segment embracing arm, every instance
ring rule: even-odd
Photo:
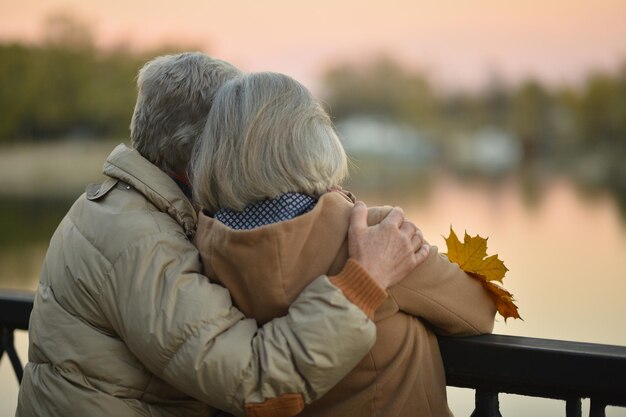
[[[321,277],[312,282],[295,301],[286,316],[274,320],[259,329],[254,320],[245,318],[232,304],[229,293],[225,288],[210,283],[207,278],[198,273],[201,267],[195,247],[183,238],[163,233],[145,237],[126,249],[115,263],[108,279],[103,282],[100,306],[115,331],[148,370],[178,389],[208,404],[237,415],[295,415],[307,403],[321,396],[349,372],[369,350],[375,341],[375,326],[359,306],[348,300],[341,290],[326,277]],[[351,262],[344,271],[332,279],[345,289],[352,288],[360,295],[363,306],[380,304],[385,295],[358,265]],[[354,283],[366,286],[358,291]],[[363,296],[369,290],[370,296]]]

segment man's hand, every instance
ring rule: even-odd
[[[429,251],[429,246],[423,239],[422,232],[411,222],[405,221],[402,209],[396,207],[390,211],[382,222],[374,226],[367,226],[367,206],[359,200],[355,205],[351,217],[348,235],[349,245],[349,256],[362,266],[379,286],[386,289],[402,280],[406,275],[427,258]]]

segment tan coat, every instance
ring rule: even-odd
[[[354,370],[323,398],[305,409],[301,416],[339,417],[348,416],[362,417],[445,416],[449,413],[446,400],[444,371],[435,333],[450,335],[474,335],[492,331],[496,307],[479,283],[467,275],[433,247],[428,258],[400,283],[389,290],[390,298],[376,311],[377,339],[375,346]],[[285,314],[289,305],[314,277],[320,274],[334,274],[342,268],[347,258],[347,232],[352,204],[341,192],[323,194],[313,210],[294,219],[249,230],[233,230],[202,213],[199,220],[198,245],[208,276],[218,278],[230,290],[236,304],[248,317],[254,317],[261,323]],[[390,208],[370,208],[369,224],[378,224]],[[329,337],[327,344],[334,345],[337,341]]]
[[[201,266],[198,251],[189,239],[197,227],[194,208],[172,179],[131,149],[120,144],[108,158],[103,171],[109,177],[103,184],[89,188],[74,204],[53,235],[44,264],[30,322],[29,357],[19,395],[17,417],[217,416],[219,408],[240,416],[294,415],[307,403],[325,393],[357,364],[375,342],[375,325],[359,307],[347,300],[343,293],[355,293],[354,299],[367,306],[362,288],[377,287],[361,270],[332,278],[342,291],[324,276],[311,280],[285,316],[260,328],[232,305],[229,292],[200,274]],[[332,347],[327,344],[328,338],[337,341]]]

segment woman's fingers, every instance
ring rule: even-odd
[[[423,246],[424,242],[421,232],[417,228],[418,233],[416,233],[412,236],[411,240],[412,248],[413,246],[413,251],[416,252]]]
[[[423,243],[419,249],[415,254],[415,260],[417,265],[421,264],[424,260],[425,261],[429,254],[430,248],[429,244],[425,243]]]

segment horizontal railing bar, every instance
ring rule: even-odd
[[[499,335],[483,335],[470,337],[456,338],[440,337],[439,341],[448,385],[469,388],[475,388],[500,392],[566,400],[574,398],[590,398],[608,405],[626,406],[626,347],[555,340]]]
[[[626,347],[587,343],[500,335],[482,335],[469,337],[438,337],[448,385],[496,393],[500,392],[566,400],[570,400],[569,407],[576,416],[575,398],[591,398],[598,409],[605,405],[626,406]],[[14,329],[27,330],[35,293],[0,289],[0,327],[10,330]]]
[[[23,330],[28,330],[29,318],[33,307],[34,297],[34,293],[31,292],[0,289],[0,324],[4,327]]]

